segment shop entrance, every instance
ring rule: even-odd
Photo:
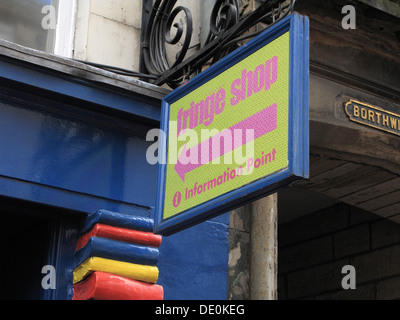
[[[43,266],[47,265],[49,254],[51,234],[51,223],[50,219],[31,214],[27,214],[3,211],[0,207],[0,252],[1,256],[0,273],[0,300],[38,300],[43,298],[43,293],[41,282],[45,275],[41,273]]]

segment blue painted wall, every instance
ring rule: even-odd
[[[160,271],[159,283],[165,287],[165,300],[223,300],[227,299],[228,255],[229,257],[228,238],[228,229],[229,215],[227,214],[217,219],[208,221],[169,237],[164,238],[160,251],[159,267]]]
[[[103,209],[140,216],[153,217],[156,198],[157,166],[152,166],[146,162],[146,150],[153,143],[144,141],[145,131],[142,135],[132,134],[119,128],[118,123],[102,126],[95,112],[91,110],[91,114],[84,116],[89,110],[82,110],[81,114],[76,106],[72,109],[54,102],[54,112],[52,112],[52,102],[35,96],[35,89],[30,88],[28,95],[22,83],[20,90],[14,88],[8,92],[2,86],[2,75],[0,74],[0,174],[0,195],[4,196],[86,213],[91,213]],[[224,215],[175,235],[164,239],[160,252],[159,266],[160,272],[159,284],[164,285],[165,299],[227,299],[228,247],[228,233],[229,215]],[[46,83],[40,82],[41,72],[29,70],[30,79],[34,79],[42,87],[46,87]],[[24,71],[19,65],[13,74],[14,80],[19,77],[23,83]],[[160,107],[152,104],[147,107],[152,115],[161,111]],[[138,97],[132,94],[129,98],[133,111]],[[97,88],[86,99],[98,99],[95,92],[103,92]],[[81,81],[79,85],[87,92],[89,85]],[[137,126],[145,128],[142,123],[138,124],[132,119],[132,128]],[[72,94],[80,94],[75,82]],[[70,82],[64,79],[63,87],[66,91]],[[113,97],[114,104],[118,105],[119,95]],[[16,94],[18,99],[10,99],[11,94]],[[48,73],[42,81],[50,81]],[[123,100],[127,101],[127,95],[123,94]],[[39,90],[42,96],[48,94]],[[56,77],[54,81],[62,81]],[[141,98],[140,105],[144,104]]]

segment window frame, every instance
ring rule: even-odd
[[[55,38],[53,50],[54,54],[68,58],[72,58],[73,56],[75,28],[77,5],[77,0],[55,0],[54,2],[57,6],[57,26],[55,32]]]

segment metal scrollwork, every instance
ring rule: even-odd
[[[155,0],[152,9],[145,32],[142,47],[142,59],[147,79],[158,85],[168,84],[172,88],[178,87],[202,70],[205,66],[213,64],[243,44],[245,40],[254,37],[270,26],[283,18],[293,11],[295,0],[256,0],[260,3],[254,11],[246,12],[241,5],[242,0],[216,0],[210,18],[210,30],[205,43],[199,50],[192,54],[189,53],[193,30],[193,21],[192,14],[188,8],[181,6],[176,6],[178,0]],[[168,55],[167,45],[181,47],[173,62]],[[251,29],[260,24],[264,26],[257,31],[250,32]]]
[[[212,12],[210,19],[210,36],[215,36],[215,37],[219,36],[221,31],[226,30],[234,26],[239,20],[239,0],[217,0]]]
[[[193,20],[190,10],[182,6],[175,7],[177,0],[157,0],[154,4],[144,36],[144,42],[142,46],[142,58],[148,74],[158,77],[163,74],[168,70],[176,66],[183,61],[187,53],[192,38],[193,28]],[[174,45],[178,44],[183,39],[182,49],[177,54],[175,61],[172,63],[169,58],[167,52],[166,44]],[[183,13],[185,20],[185,25],[180,21],[174,22],[177,16]],[[172,80],[168,82],[172,86],[178,85],[177,80]],[[175,35],[171,37],[171,29],[175,29]]]

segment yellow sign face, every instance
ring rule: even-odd
[[[228,69],[170,106],[169,120],[168,159],[166,170],[166,176],[164,210],[164,219],[168,219],[206,202],[287,168],[289,164],[289,61],[290,44],[289,31]]]

